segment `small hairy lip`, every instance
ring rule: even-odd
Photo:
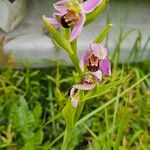
[[[88,63],[87,67],[89,71],[94,72],[98,71],[99,69],[99,58],[97,57],[93,54],[92,54],[89,59],[88,62]]]
[[[69,9],[65,15],[61,17],[61,23],[64,28],[68,28],[72,26],[70,25],[74,25],[78,22],[79,18],[79,15],[74,12],[75,11],[70,10]]]

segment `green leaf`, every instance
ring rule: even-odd
[[[121,120],[117,135],[114,147],[114,150],[119,150],[120,148],[119,149],[120,145],[123,135],[124,130],[126,125],[127,119],[127,104],[126,104],[124,112]]]
[[[108,24],[102,31],[98,37],[94,40],[94,43],[102,43],[102,42],[107,35],[109,31],[110,31],[113,26],[112,24]]]
[[[39,74],[39,70],[35,71],[34,71],[28,76],[32,77],[35,76]]]
[[[79,92],[79,98],[80,100],[77,108],[75,114],[74,120],[75,124],[76,122],[79,118],[83,110],[83,109],[85,102],[86,101],[82,101],[84,97],[84,92],[85,91],[81,90]]]
[[[57,43],[60,47],[64,48],[67,52],[71,54],[72,52],[73,54],[71,46],[68,40],[65,39],[53,26],[49,23],[47,21],[44,15],[42,18],[44,22],[46,27],[51,34],[53,38]]]
[[[87,15],[85,25],[87,25],[93,21],[95,19],[96,19],[97,16],[102,12],[106,5],[108,0],[103,0],[103,1],[95,10],[88,14]]]
[[[16,102],[14,102],[11,106],[9,113],[9,121],[12,125],[15,131],[18,132],[18,131],[20,127],[20,121],[18,109],[18,103]]]
[[[128,147],[132,147],[130,146],[137,141],[135,140],[139,138],[138,137],[143,133],[143,130],[137,130],[139,131],[135,131],[135,132],[131,137],[128,143]]]
[[[55,78],[51,77],[53,76],[47,75],[47,79],[55,83],[56,85],[56,81]]]
[[[19,125],[20,125],[19,129],[21,133],[21,134],[25,141],[28,140],[33,133],[34,130],[36,126],[34,117],[31,111],[29,110],[28,105],[26,101],[22,95],[20,98],[20,105],[18,109],[19,117]]]
[[[30,138],[22,149],[23,150],[35,150],[40,148],[40,144],[42,143],[43,139],[43,132],[44,131],[40,130],[38,131]]]
[[[84,96],[84,100],[88,100],[89,99],[98,97],[106,93],[112,89],[113,88],[117,88],[117,86],[123,83],[128,80],[132,77],[132,74],[130,74],[125,77],[117,81],[104,85],[102,85],[98,84],[95,89],[94,89],[89,92]]]
[[[69,99],[66,105],[62,111],[64,117],[66,121],[68,127],[72,128],[74,125],[74,118],[76,110],[72,105],[70,100]]]
[[[42,108],[40,104],[37,104],[35,108],[34,109],[33,113],[35,121],[35,124],[38,125],[40,121],[40,118],[42,114]]]
[[[87,130],[86,129],[83,125],[83,124],[73,129],[72,135],[70,140],[68,144],[68,150],[73,150],[77,148],[75,148],[78,144],[79,146],[79,142],[80,144],[83,140],[82,136],[84,136],[82,135],[87,133]]]

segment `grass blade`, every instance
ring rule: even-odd
[[[125,111],[123,114],[120,125],[119,127],[117,136],[116,141],[114,146],[114,150],[118,150],[120,145],[121,140],[123,135],[123,133],[127,120],[127,111],[126,113],[127,107],[127,102],[126,104],[124,112]]]
[[[112,29],[113,25],[114,24],[109,24],[105,27],[104,28],[100,34],[94,41],[93,43],[102,43],[102,42],[107,35],[110,30]]]

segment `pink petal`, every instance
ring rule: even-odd
[[[77,100],[76,96],[77,98],[76,93],[77,95],[76,91],[77,92],[75,88],[72,88],[70,92],[70,94],[72,106],[76,108],[78,104],[78,98]]]
[[[73,29],[71,33],[71,39],[70,40],[72,41],[78,37],[78,36],[81,32],[86,19],[86,16],[84,12],[82,11],[80,15],[80,19],[79,20],[75,25],[73,28]]]
[[[94,43],[90,45],[90,49],[94,54],[95,56],[99,58],[100,57],[99,50],[99,45],[95,43]]]
[[[103,0],[89,0],[85,1],[85,2],[81,4],[83,8],[85,13],[89,13],[93,11],[102,1]]]
[[[92,43],[94,44],[90,44],[92,45],[90,46],[92,51],[94,54],[96,56],[101,59],[102,59],[106,58],[107,54],[107,50],[102,44]]]
[[[90,90],[94,88],[95,86],[95,84],[86,82],[79,84],[75,84],[73,87],[80,90]]]
[[[107,75],[111,75],[111,64],[109,59],[107,58],[103,59],[100,63],[100,70],[106,74]]]
[[[81,59],[79,64],[82,71],[84,71],[84,65],[88,63],[89,55],[90,57],[91,53],[89,50],[86,50],[84,53],[83,57]]]
[[[76,108],[77,108],[78,104],[78,100],[73,98],[72,97],[71,102],[73,107]]]
[[[54,13],[53,16],[54,19],[58,21],[56,22],[59,22],[61,27],[61,21],[62,14],[58,13]]]
[[[56,19],[52,18],[45,17],[46,21],[55,27],[55,28],[59,28],[60,26],[60,24]]]
[[[102,72],[99,70],[95,72],[91,72],[91,73],[97,81],[97,82],[101,82],[102,80]]]
[[[66,14],[67,11],[69,7],[67,5],[67,0],[60,0],[60,1],[54,4],[53,6],[57,11],[63,15]]]
[[[82,58],[79,63],[79,65],[81,69],[82,72],[84,72],[84,67],[85,63],[84,65],[84,59]]]

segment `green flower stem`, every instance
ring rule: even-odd
[[[69,54],[70,58],[71,59],[74,66],[76,70],[79,74],[80,78],[82,79],[84,75],[82,71],[81,70],[81,69],[79,65],[79,61],[77,51],[77,40],[75,40],[71,42],[71,45],[73,53]]]
[[[82,79],[83,77],[83,73],[80,68],[79,63],[77,52],[77,40],[75,40],[70,43],[72,48],[73,53],[70,53],[68,52],[70,58],[76,70],[79,74]],[[64,38],[68,40],[69,42],[70,36],[70,32],[71,30],[69,28],[65,29],[67,28],[63,28],[62,33]]]
[[[63,30],[63,37],[67,39],[69,42],[70,36],[70,28],[63,28],[62,32]]]
[[[77,55],[77,39],[75,39],[75,40],[71,42],[71,46],[74,53]]]
[[[65,131],[64,139],[63,140],[63,144],[61,149],[63,150],[67,150],[67,148],[69,141],[70,140],[73,129],[71,126],[70,128],[67,124]]]
[[[76,70],[79,74],[80,78],[82,79],[84,75],[80,68],[79,63],[78,57],[73,53],[74,54],[69,54],[69,56]]]
[[[85,91],[81,90],[79,92],[79,103],[77,108],[76,111],[74,119],[74,120],[75,125],[78,120],[82,112],[84,107],[85,101],[83,101],[84,97],[84,92]]]
[[[83,89],[82,91],[79,91],[79,103],[77,109],[76,107],[76,111],[74,117],[74,125],[75,125],[79,118],[81,114],[84,107],[84,105],[85,101],[83,101],[84,93]],[[70,126],[66,125],[65,133],[63,141],[62,150],[67,150],[67,147],[69,142],[71,138],[72,132],[74,128],[74,126]]]
[[[79,103],[77,109],[76,107],[75,115],[73,117],[75,118],[71,118],[74,120],[74,124],[73,126],[69,126],[68,123],[66,126],[65,133],[63,141],[62,150],[67,150],[68,144],[70,140],[74,126],[78,120],[82,112],[84,105],[83,96],[84,98],[84,91],[79,91]],[[81,80],[83,79],[84,75],[84,74],[81,70],[79,64],[79,62],[77,50],[77,40],[72,41],[71,44],[70,42],[73,53],[69,53],[69,56],[75,68],[79,75]],[[70,31],[65,29],[63,32],[64,37],[68,40],[70,37]]]

